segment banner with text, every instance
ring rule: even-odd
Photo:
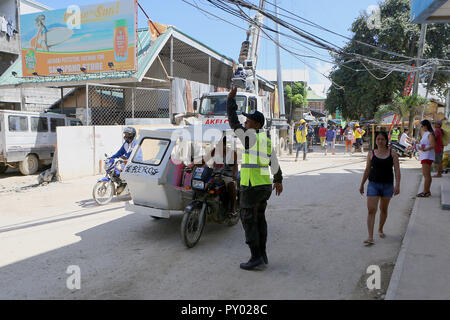
[[[123,70],[137,70],[137,52],[136,48],[137,28],[137,12],[135,0],[117,0],[100,4],[81,6],[72,5],[67,8],[22,15],[20,20],[22,65],[23,76],[49,76],[65,74],[94,73],[108,71]]]

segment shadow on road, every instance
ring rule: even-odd
[[[59,222],[75,219],[81,218],[118,209],[118,206],[113,208],[106,208],[92,212],[88,213],[71,216],[67,217],[57,218],[55,217],[62,216],[66,216],[69,214],[74,214],[78,212],[82,212],[83,210],[74,211],[51,217],[47,217],[40,219],[32,220],[18,224],[4,226],[0,228],[0,233],[4,233],[6,232],[29,228]]]
[[[88,208],[99,207],[99,206],[92,197],[89,199],[81,200],[76,202],[80,207],[84,208]],[[118,203],[131,200],[131,195],[127,194],[129,195],[126,195],[114,196],[109,203]]]
[[[362,169],[344,169],[339,173],[319,173],[333,166],[316,170],[320,175],[287,176],[283,181],[285,191],[280,198],[272,194],[267,211],[269,233],[268,246],[270,265],[263,273],[253,273],[239,270],[238,264],[249,257],[241,224],[231,227],[208,222],[197,246],[191,249],[185,248],[180,236],[181,214],[174,215],[167,219],[154,219],[138,214],[130,214],[73,234],[80,239],[74,243],[24,259],[0,268],[0,282],[3,288],[0,292],[0,299],[253,299],[350,299],[361,293],[358,285],[368,266],[374,263],[395,262],[413,202],[410,195],[416,193],[418,185],[418,169],[402,169],[405,177],[401,195],[393,200],[391,206],[392,213],[387,222],[386,239],[376,241],[376,245],[370,248],[363,247],[362,241],[368,235],[365,226],[366,213],[365,201],[357,191],[362,175]],[[29,228],[46,225],[46,239],[41,238],[43,233],[36,233],[36,241],[50,241],[61,226],[60,222],[89,218],[119,208],[100,209],[83,215],[83,209],[76,216],[56,218],[45,221],[31,221],[25,225],[0,228],[0,233]],[[72,264],[81,268],[81,290],[70,290],[66,288],[67,268]],[[92,199],[78,201],[81,208],[92,208]]]

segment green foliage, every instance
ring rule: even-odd
[[[303,82],[296,82],[291,85],[293,86],[287,85],[284,88],[284,93],[285,109],[287,114],[291,114],[291,104],[293,109],[299,107],[308,106],[307,95],[307,88]]]
[[[380,81],[371,76],[368,71],[361,71],[357,72],[351,69],[365,70],[365,67],[360,62],[351,60],[348,56],[340,55],[333,55],[336,64],[330,75],[331,79],[345,88],[343,91],[331,85],[325,104],[326,109],[333,114],[338,108],[345,118],[357,119],[361,116],[370,119],[375,115],[379,106],[391,104],[396,100],[396,92],[403,92],[408,75],[405,73],[393,72],[385,79]],[[374,58],[392,61],[400,61],[405,59],[393,56],[360,44],[354,41],[360,41],[408,56],[416,56],[420,32],[420,25],[410,23],[410,9],[409,0],[387,0],[380,3],[381,21],[381,27],[369,29],[367,22],[367,16],[364,12],[353,22],[351,30],[353,34],[352,40],[344,47],[344,51],[356,53]],[[436,58],[447,59],[450,24],[428,24],[424,49],[424,58]],[[442,72],[436,72],[431,85],[432,90],[442,95],[450,80],[450,74]],[[385,74],[377,70],[370,71],[381,79]],[[373,69],[372,65],[366,64],[366,68]]]
[[[408,116],[409,126],[409,131],[412,135],[413,129],[414,118],[424,105],[428,103],[428,100],[416,94],[404,97],[397,92],[395,95],[395,97],[391,103],[387,105],[381,105],[374,115],[375,122],[380,122],[382,115],[388,112],[393,112],[399,116],[402,122],[402,127],[404,127],[404,121]]]

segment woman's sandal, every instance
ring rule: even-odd
[[[373,240],[368,239],[364,241],[364,243],[367,247],[368,246],[375,244],[374,240]]]
[[[418,194],[417,193],[416,197],[430,197],[431,195],[431,193],[429,192],[422,192]]]

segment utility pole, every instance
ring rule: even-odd
[[[421,31],[419,39],[418,56],[418,58],[416,64],[416,65],[418,69],[421,65],[421,60],[423,56],[423,51],[427,26],[424,22],[421,26]],[[419,83],[420,73],[419,71],[416,71],[415,80],[414,78],[413,94],[417,94],[418,92],[418,87]]]
[[[419,68],[421,65],[421,60],[423,56],[423,51],[425,39],[427,24],[423,23],[421,25],[421,30],[419,39],[418,54],[418,58],[416,63],[416,67]],[[416,70],[415,79],[414,77],[413,95],[418,93],[419,80],[420,76],[420,72]],[[423,117],[423,112],[425,107],[424,105],[422,112],[422,119]],[[416,131],[416,138],[418,135],[418,130],[414,130]],[[414,128],[414,117],[413,120],[412,128]]]
[[[280,49],[278,45],[276,47],[277,70],[277,72],[278,92],[279,104],[280,118],[285,115],[284,100],[284,91],[282,77],[281,63],[280,56]],[[276,22],[276,40],[278,44],[280,43],[279,28],[279,26]],[[278,13],[277,0],[275,0],[275,10],[276,16],[278,19]]]

